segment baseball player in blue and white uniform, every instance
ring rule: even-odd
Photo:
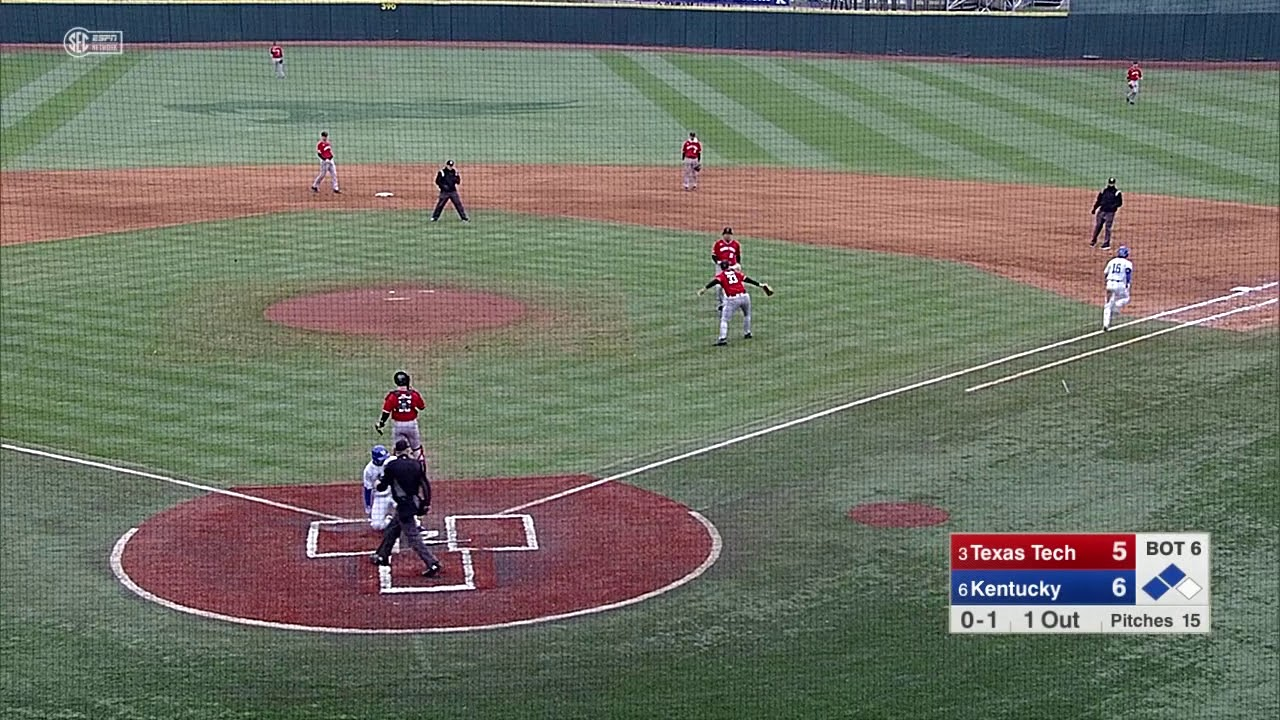
[[[1113,309],[1119,310],[1130,302],[1130,289],[1133,271],[1133,265],[1129,258],[1129,248],[1125,246],[1119,246],[1116,256],[1107,262],[1104,271],[1104,275],[1106,287],[1106,302],[1103,313],[1103,331],[1109,331]]]
[[[394,514],[394,504],[389,488],[378,492],[377,487],[384,477],[384,466],[391,455],[384,445],[374,445],[371,450],[371,458],[364,468],[362,477],[364,506],[371,527],[375,530],[385,530]]]

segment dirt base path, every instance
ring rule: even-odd
[[[463,166],[462,200],[473,210],[495,209],[696,231],[705,235],[708,248],[723,225],[732,225],[740,237],[771,237],[817,245],[865,249],[961,262],[1077,300],[1100,304],[1105,252],[1090,249],[1092,191],[778,169],[708,169],[697,192],[682,192],[678,168],[574,166]],[[169,168],[114,171],[6,172],[0,178],[0,242],[10,244],[280,212],[325,209],[429,209],[434,203],[433,166],[340,166],[344,194],[310,193],[311,167]],[[1224,294],[1234,287],[1275,280],[1280,273],[1280,210],[1273,207],[1126,193],[1126,204],[1116,218],[1117,241],[1131,246],[1138,271],[1130,312],[1140,315]],[[1275,325],[1276,312],[1255,312],[1233,317],[1232,327]],[[376,191],[394,191],[395,198],[374,198]]]

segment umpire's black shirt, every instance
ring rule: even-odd
[[[399,511],[414,514],[419,508],[415,501],[421,492],[423,508],[430,505],[431,489],[422,464],[419,460],[403,456],[398,456],[385,465],[382,481],[378,485],[378,490],[384,490],[390,486],[392,490],[392,496]]]
[[[435,182],[441,192],[455,192],[460,179],[456,171],[452,168],[447,167],[440,170],[437,175]]]
[[[1108,186],[1099,193],[1095,202],[1094,210],[1101,210],[1104,212],[1114,212],[1122,206],[1123,200],[1120,192],[1115,186]]]

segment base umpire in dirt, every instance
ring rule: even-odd
[[[461,202],[457,187],[461,181],[455,167],[454,160],[448,160],[443,168],[438,171],[435,182],[439,190],[439,197],[431,218],[433,222],[438,220],[446,204],[452,202],[459,216],[464,223],[470,221]]]
[[[440,574],[441,565],[425,544],[417,518],[423,516],[430,510],[431,488],[423,466],[417,459],[412,457],[408,441],[400,438],[395,445],[395,458],[385,465],[382,479],[375,488],[380,491],[390,488],[396,510],[395,517],[384,532],[382,541],[372,557],[372,562],[377,565],[389,565],[391,551],[397,539],[403,536],[408,544],[426,565],[422,575],[429,578]]]
[[[1124,204],[1122,194],[1116,187],[1116,178],[1110,178],[1106,187],[1098,194],[1091,212],[1096,216],[1090,246],[1096,246],[1099,234],[1105,225],[1105,239],[1101,249],[1107,249],[1111,248],[1112,230],[1116,211]]]

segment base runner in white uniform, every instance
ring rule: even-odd
[[[1103,330],[1109,332],[1113,310],[1117,310],[1128,304],[1130,300],[1130,291],[1133,269],[1133,265],[1129,258],[1129,248],[1125,246],[1120,246],[1117,251],[1117,256],[1108,261],[1104,270],[1104,275],[1107,295],[1103,313]]]

